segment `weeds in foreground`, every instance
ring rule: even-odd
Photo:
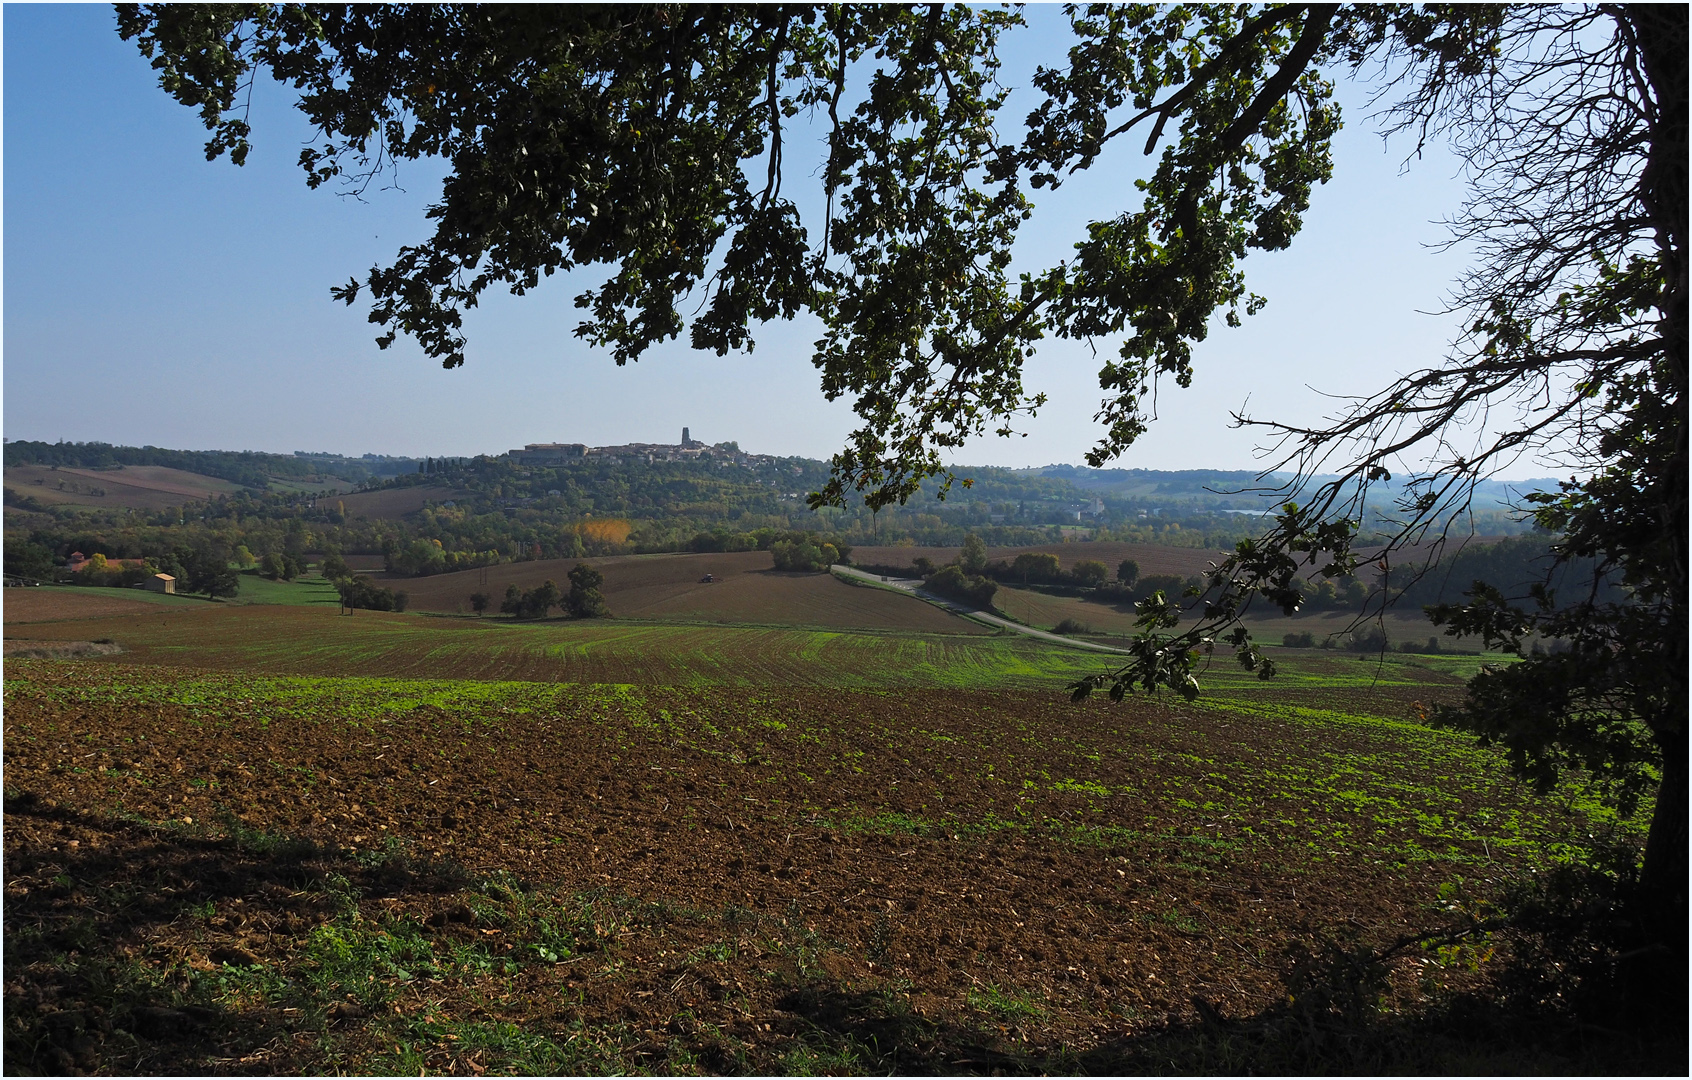
[[[554,889],[504,873],[466,879],[408,861],[409,884],[396,890],[394,852],[323,853],[296,860],[304,845],[238,832],[212,839],[116,821],[112,828],[142,836],[148,855],[103,878],[83,866],[48,878],[8,902],[6,1053],[14,1072],[204,1072],[230,1060],[259,1071],[596,1074],[617,1072],[838,1074],[888,1072],[1373,1072],[1662,1070],[1661,1042],[1606,1036],[1601,1051],[1575,1043],[1540,983],[1536,994],[1437,997],[1413,1010],[1393,1002],[1387,986],[1395,955],[1441,965],[1477,962],[1504,927],[1494,910],[1454,885],[1443,900],[1458,929],[1380,949],[1356,941],[1318,943],[1289,957],[1286,1000],[1250,1017],[1228,1017],[1196,999],[1197,1019],[1153,1025],[1138,1037],[1080,1047],[1051,1032],[1060,1005],[1022,987],[982,980],[947,1014],[920,1016],[912,1005],[921,988],[897,979],[830,976],[829,958],[858,952],[817,932],[797,900],[777,914],[730,906],[713,913],[645,902],[607,890]],[[1515,901],[1544,927],[1604,898],[1594,878],[1579,892],[1543,883]],[[228,887],[161,901],[151,881],[208,855]],[[885,915],[872,920],[858,956],[887,955],[895,928]],[[659,991],[695,1002],[653,1012],[630,1006]],[[281,945],[263,949],[251,932],[267,928]],[[100,922],[101,911],[124,913],[123,923]]]

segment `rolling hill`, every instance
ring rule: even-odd
[[[4,469],[4,487],[20,496],[30,497],[47,506],[73,506],[157,510],[244,490],[239,483],[163,466],[121,466],[93,469],[21,464]]]

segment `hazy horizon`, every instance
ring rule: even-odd
[[[416,460],[452,458],[503,457],[508,450],[521,448],[522,444],[497,450],[481,450],[465,454],[407,453],[388,453],[376,450],[346,453],[297,447],[287,451],[240,447],[175,446],[159,444],[128,444],[99,439],[77,440],[26,440],[6,436],[3,441],[7,443],[28,441],[78,443],[102,443],[116,447],[139,448],[147,446],[162,450],[199,452],[254,453],[289,455],[330,455],[350,459],[369,457],[397,460]],[[1021,465],[1003,465],[959,460],[952,467],[961,472],[973,469],[1002,469],[1020,471],[1066,468],[1102,473],[1114,471],[1138,471],[1169,474],[1196,473],[1241,473],[1268,475],[1248,466],[1205,466],[1182,469],[1164,469],[1115,463],[1096,469],[1083,463],[1055,462]],[[689,427],[693,441],[714,445],[725,442],[735,442],[743,453],[782,458],[802,458],[826,462],[828,458],[749,446],[735,438],[704,439]],[[1515,484],[1556,484],[1558,477],[1543,476],[1508,478],[1493,477],[1481,483]],[[679,445],[676,440],[627,438],[604,443],[588,443],[590,447],[646,443],[654,445]],[[582,442],[578,439],[558,438],[525,440],[529,443],[561,443]],[[1319,473],[1313,478],[1336,477],[1338,473]],[[1395,480],[1409,479],[1407,475],[1396,476]]]

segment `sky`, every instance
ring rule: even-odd
[[[593,268],[554,278],[524,298],[489,293],[465,321],[467,364],[447,372],[406,339],[379,351],[363,305],[332,302],[328,291],[427,235],[423,210],[440,189],[439,163],[404,164],[396,188],[368,192],[362,201],[306,188],[295,158],[311,132],[282,85],[261,81],[253,99],[254,149],[245,167],[203,160],[206,133],[195,114],[167,97],[135,47],[118,39],[111,7],[10,5],[4,6],[4,192],[3,387],[5,437],[207,449],[470,456],[538,442],[676,442],[684,425],[705,442],[736,440],[745,451],[828,458],[855,424],[847,401],[826,402],[809,359],[818,324],[805,318],[762,328],[754,354],[719,357],[672,342],[626,368],[574,338],[574,295],[604,276]],[[1231,411],[1306,423],[1333,411],[1333,394],[1365,393],[1439,358],[1456,325],[1437,312],[1464,260],[1461,251],[1434,251],[1462,197],[1456,162],[1436,151],[1404,168],[1405,145],[1384,145],[1367,120],[1364,91],[1341,83],[1347,126],[1337,141],[1335,179],[1315,192],[1304,230],[1290,251],[1248,257],[1247,286],[1270,303],[1240,329],[1219,328],[1196,351],[1193,387],[1163,386],[1152,431],[1114,465],[1150,469],[1242,469],[1260,466],[1253,433],[1229,428]],[[954,455],[958,464],[1020,467],[1081,461],[1097,436],[1097,370],[1115,345],[1048,341],[1027,367],[1025,384],[1051,401],[1014,439],[978,438]],[[1132,139],[1053,196],[1044,193],[1017,249],[1018,269],[1033,270],[1065,257],[1091,217],[1126,209],[1149,163]],[[1007,116],[1022,117],[1035,100],[1024,88],[1036,62],[1061,63],[1068,33],[1056,8],[1030,8],[1028,28],[1006,43],[1003,81],[1017,89]],[[1544,475],[1529,462],[1505,477]]]

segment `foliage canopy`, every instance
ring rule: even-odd
[[[299,158],[309,184],[366,184],[393,160],[435,155],[451,162],[432,237],[337,291],[349,304],[368,288],[384,345],[405,332],[449,366],[464,362],[461,314],[493,285],[523,293],[557,270],[605,264],[611,276],[576,299],[587,315],[576,332],[626,362],[685,329],[698,349],[751,349],[753,324],[810,309],[825,325],[814,359],[829,397],[852,396],[861,421],[813,501],[838,504],[855,487],[876,507],[907,498],[966,437],[1010,427],[1043,400],[1023,391],[1022,363],[1048,334],[1112,342],[1091,465],[1116,457],[1147,429],[1146,403],[1161,377],[1184,386],[1215,314],[1235,324],[1263,302],[1245,289],[1244,258],[1294,241],[1314,187],[1331,175],[1335,77],[1373,78],[1382,127],[1416,141],[1447,138],[1468,164],[1470,196],[1451,226],[1480,256],[1454,293],[1466,330],[1447,356],[1308,429],[1255,420],[1302,478],[1338,465],[1340,482],[1296,485],[1276,525],[1210,576],[1203,625],[1176,635],[1177,602],[1148,603],[1134,662],[1075,690],[1172,687],[1196,695],[1200,664],[1255,597],[1295,609],[1301,575],[1355,576],[1355,523],[1365,498],[1411,451],[1431,450],[1434,468],[1407,488],[1398,540],[1369,558],[1388,560],[1465,502],[1477,480],[1524,454],[1558,454],[1578,477],[1536,506],[1540,525],[1561,535],[1559,555],[1595,561],[1589,596],[1509,595],[1482,585],[1447,621],[1505,644],[1551,635],[1570,648],[1475,680],[1466,706],[1442,716],[1504,745],[1522,770],[1546,785],[1577,764],[1612,780],[1621,803],[1659,787],[1643,876],[1658,926],[1684,959],[1686,920],[1686,409],[1687,10],[1677,6],[1284,5],[1079,6],[1067,64],[1039,71],[1025,138],[1001,137],[997,42],[1020,21],[1012,12],[942,5],[541,7],[120,6],[119,30],[153,60],[163,88],[205,118],[208,157],[247,155],[246,88],[262,69],[293,86],[322,139]],[[1092,224],[1069,262],[1011,280],[1010,252],[1033,195],[1096,163],[1110,142],[1141,131],[1158,164],[1128,205]],[[804,111],[828,116],[822,221],[807,225],[784,188],[783,133]],[[1244,666],[1273,668],[1237,626],[1227,635]],[[1600,598],[1601,578],[1622,582],[1626,600]],[[681,302],[703,296],[701,314],[686,326]]]

